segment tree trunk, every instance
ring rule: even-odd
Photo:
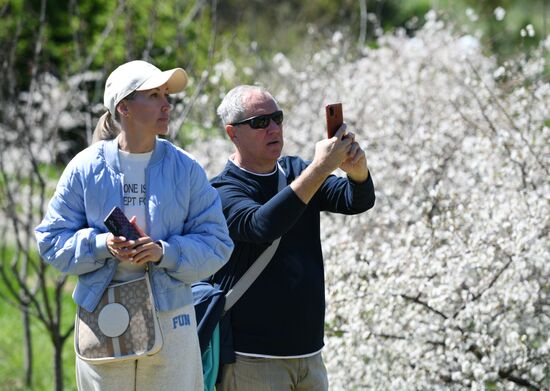
[[[63,341],[58,332],[55,337],[54,346],[54,363],[55,385],[55,391],[63,391],[63,363],[62,359]]]
[[[31,387],[33,374],[32,369],[33,356],[32,355],[33,350],[32,347],[32,337],[30,325],[31,323],[29,314],[28,307],[26,307],[22,310],[23,332],[24,354],[24,365],[25,381],[25,385],[30,388]]]

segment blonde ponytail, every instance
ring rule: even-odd
[[[120,128],[116,121],[112,117],[108,111],[101,116],[94,130],[92,137],[92,143],[103,140],[110,140],[116,138],[120,132]]]

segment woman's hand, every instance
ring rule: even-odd
[[[137,229],[141,236],[140,238],[134,241],[132,260],[132,263],[140,265],[144,265],[148,262],[159,262],[163,255],[163,249],[161,244],[153,241],[139,226],[136,222],[136,217],[134,216],[129,220]]]
[[[137,225],[135,215],[129,220],[136,228],[142,237],[135,240],[127,240],[123,237],[117,237],[110,233],[107,238],[107,246],[112,255],[121,262],[128,262],[133,264],[142,265],[146,264],[148,262],[159,262],[163,255],[163,248],[159,243],[155,242]]]
[[[128,240],[122,236],[115,236],[110,232],[107,238],[107,247],[110,253],[117,259],[121,262],[132,262],[135,252],[133,248],[134,241]]]

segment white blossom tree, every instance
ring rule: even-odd
[[[330,48],[314,55],[303,65],[294,65],[281,54],[274,57],[275,72],[262,79],[262,84],[272,91],[285,111],[285,152],[312,159],[314,143],[325,135],[323,104],[343,101],[345,121],[365,148],[378,199],[373,210],[356,217],[325,215],[322,230],[326,270],[327,313],[325,354],[332,390],[415,390],[464,389],[481,390],[550,389],[550,86],[545,70],[550,37],[535,54],[500,65],[484,54],[476,36],[456,33],[430,13],[425,26],[412,38],[400,33],[380,36],[377,49],[369,49],[354,57],[349,56],[351,44],[340,34],[335,34]],[[232,148],[226,139],[196,145],[191,150],[212,175],[223,165]]]

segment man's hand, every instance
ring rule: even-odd
[[[349,152],[353,139],[345,136],[346,126],[344,123],[332,138],[322,140],[316,143],[315,148],[315,155],[313,161],[290,185],[293,190],[300,199],[306,204],[308,203],[329,175],[337,168],[341,166],[346,159],[349,159]]]
[[[348,138],[346,134],[347,125],[344,123],[338,130],[332,138],[328,139],[324,139],[316,143],[315,148],[315,154],[312,162],[312,166],[316,167],[326,175],[323,180],[342,164],[344,160],[348,158],[349,153],[348,152],[353,139]]]
[[[346,172],[349,178],[358,183],[362,183],[368,178],[369,172],[368,170],[365,152],[355,140],[355,135],[350,132],[343,137],[351,139],[351,143],[349,146],[347,153],[347,157],[340,166],[341,169]]]

